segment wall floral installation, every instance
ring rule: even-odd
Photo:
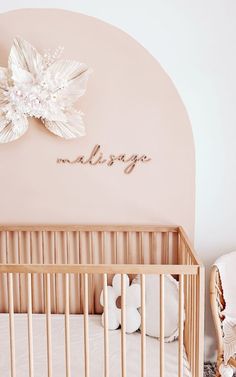
[[[0,143],[7,143],[19,138],[28,130],[28,118],[33,117],[40,119],[46,128],[51,132],[56,135],[66,139],[71,139],[85,135],[85,128],[82,117],[82,113],[76,109],[75,104],[78,100],[86,92],[86,86],[91,70],[84,64],[76,61],[68,60],[64,60],[60,58],[63,48],[59,47],[53,52],[49,52],[42,55],[29,43],[18,36],[14,41],[11,49],[7,68],[0,67]]]

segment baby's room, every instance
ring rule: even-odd
[[[235,107],[236,95],[236,3],[232,1],[156,0],[109,0],[40,0],[9,0],[0,4],[0,377],[231,377],[236,375],[236,307],[235,293],[236,237],[235,215],[236,119]]]

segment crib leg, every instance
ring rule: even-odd
[[[219,367],[219,372],[221,377],[232,377],[233,375],[234,370],[233,369],[230,365],[225,365],[224,363],[220,363],[222,364]]]

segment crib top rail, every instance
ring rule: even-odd
[[[54,232],[72,232],[76,231],[87,232],[159,232],[163,233],[168,232],[173,232],[178,233],[180,227],[176,226],[170,226],[148,225],[127,225],[105,224],[96,224],[92,225],[88,224],[84,224],[76,225],[78,224],[65,225],[61,224],[49,225],[42,225],[0,225],[0,232],[4,231],[15,232],[13,231],[20,232],[18,231],[27,232],[42,231],[49,232],[47,231]]]
[[[84,273],[91,274],[114,274],[118,273],[123,274],[169,274],[176,275],[180,274],[189,275],[197,275],[198,271],[198,266],[194,265],[153,265],[137,264],[139,265],[131,264],[114,264],[116,265],[102,264],[97,265],[87,264],[76,265],[68,264],[55,265],[49,264],[45,265],[29,264],[0,264],[0,273],[58,273],[63,274],[68,273],[77,274],[75,273],[84,274]]]

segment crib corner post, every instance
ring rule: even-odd
[[[198,361],[197,364],[196,377],[203,377],[204,373],[204,310],[203,310],[205,303],[205,270],[204,266],[200,265],[198,268],[197,281],[197,321],[196,325],[198,330],[197,333],[197,338],[198,348],[197,346],[198,353],[197,357]]]

